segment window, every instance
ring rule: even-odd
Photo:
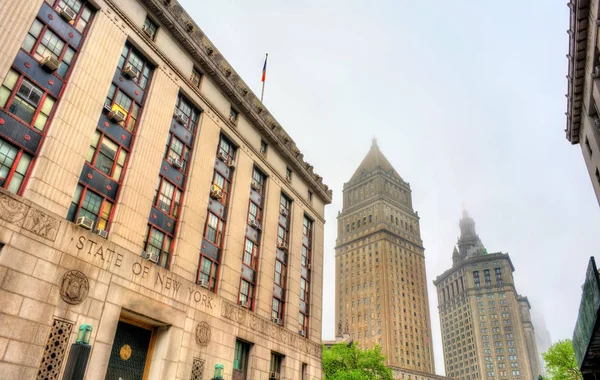
[[[281,372],[281,368],[283,359],[283,356],[279,354],[273,352],[271,353],[270,368],[270,372],[274,372],[278,374],[282,373]]]
[[[588,137],[586,135],[585,140],[585,145],[587,149],[589,155],[592,156],[593,151],[592,150],[591,145],[590,145]]]
[[[239,112],[234,109],[235,108],[230,108],[229,119],[232,123],[236,124],[238,119]]]
[[[29,126],[34,128],[39,131],[43,131],[55,103],[55,100],[49,96],[41,89],[25,78],[14,70],[10,70],[7,75],[0,89],[0,107],[4,109]]]
[[[263,140],[261,140],[260,151],[261,154],[266,155],[268,147],[268,144]]]
[[[308,281],[303,278],[301,278],[300,281],[300,298],[301,300],[306,302],[308,299]],[[359,304],[358,304],[360,307],[360,301],[359,299]]]
[[[80,32],[83,32],[86,28],[89,23],[94,11],[93,9],[84,2],[80,0],[46,0],[50,5],[60,9],[67,7],[71,8],[76,14],[76,18],[72,22],[68,23],[72,25]]]
[[[251,240],[246,238],[244,252],[243,259],[243,263],[248,266],[252,268],[254,268],[255,250],[255,244]]]
[[[308,378],[308,366],[306,363],[302,363],[301,368],[301,380],[307,380]]]
[[[283,306],[282,301],[275,297],[273,297],[272,310],[272,319],[276,320],[279,319],[280,323],[282,323],[283,317]]]
[[[235,161],[235,148],[231,142],[228,139],[221,135],[217,154],[224,157],[226,163]]]
[[[234,371],[244,372],[244,377],[246,372],[248,368],[248,363],[250,348],[250,344],[240,340],[236,340],[235,350],[234,354],[233,367]],[[236,376],[233,377],[236,378]]]
[[[60,63],[57,73],[60,77],[64,77],[73,62],[76,52],[70,47],[56,34],[40,21],[35,19],[22,45],[22,49],[33,56],[38,62],[42,61],[45,57],[50,56],[58,60]]]
[[[194,106],[186,99],[180,94],[178,97],[177,101],[174,115],[178,121],[182,125],[192,132],[195,132],[195,128],[198,122],[200,111]]]
[[[143,30],[145,34],[153,40],[155,40],[156,35],[158,27],[158,25],[148,17],[146,17],[143,27]]]
[[[169,136],[167,143],[166,155],[166,159],[171,162],[178,160],[183,163],[183,164],[180,170],[185,173],[187,172],[188,161],[190,150],[186,145],[173,134],[171,133]]]
[[[285,278],[285,267],[283,263],[282,263],[278,260],[276,260],[275,265],[275,283],[283,287],[284,286]]]
[[[216,278],[218,263],[202,255],[200,264],[199,279],[200,283],[211,291],[215,289],[216,285]]]
[[[264,196],[265,175],[255,167],[254,167],[253,171],[252,180],[253,189],[259,193],[259,194]]]
[[[80,217],[85,217],[94,221],[93,226],[97,230],[108,230],[108,226],[113,206],[113,203],[105,199],[91,190],[79,184],[78,184],[74,194],[72,202],[68,212],[67,219],[74,222]]]
[[[209,211],[206,225],[205,238],[216,246],[220,246],[222,242],[223,223],[218,216]]]
[[[215,169],[213,176],[213,187],[215,187],[221,190],[222,194],[221,203],[225,205],[228,203],[228,197],[230,182],[218,172]]]
[[[473,275],[474,283],[475,287],[478,288],[480,287],[480,283],[479,272],[477,271],[473,271]]]
[[[138,74],[134,77],[130,79],[137,84],[143,89],[145,89],[149,81],[152,72],[152,68],[145,58],[128,44],[126,44],[123,49],[120,59],[119,58],[118,68],[124,71],[129,65],[135,68]]]
[[[155,254],[159,257],[157,264],[164,268],[168,268],[169,264],[170,252],[171,248],[172,238],[163,232],[154,227],[149,225],[147,232],[147,239],[145,243],[145,251],[151,254]]]
[[[153,205],[157,208],[173,218],[177,218],[182,194],[181,190],[165,178],[159,175],[159,183],[155,195]]]
[[[307,199],[309,203],[312,203],[313,198],[313,194],[312,191],[309,190],[308,192],[308,196]]]
[[[116,143],[98,130],[96,130],[87,154],[86,161],[91,165],[100,171],[118,182],[122,180],[121,176],[127,157],[127,152]]]
[[[292,170],[288,167],[286,167],[286,180],[289,182],[291,182],[292,178]]]
[[[192,70],[192,74],[190,79],[192,83],[195,87],[200,88],[202,75],[201,74],[197,69],[193,68]]]
[[[242,306],[249,309],[253,309],[253,302],[254,286],[249,282],[241,278],[240,283],[239,301]]]
[[[0,186],[15,194],[20,194],[23,181],[32,161],[32,156],[1,138],[0,139]]]
[[[307,337],[308,327],[308,316],[301,312],[300,311],[298,320],[299,324],[299,333],[305,337]]]
[[[130,132],[134,131],[136,123],[139,117],[141,108],[138,104],[134,102],[132,98],[127,95],[113,83],[109,89],[109,91],[105,100],[105,108],[109,109],[112,111],[118,110],[125,115],[125,120],[117,124],[126,129]]]

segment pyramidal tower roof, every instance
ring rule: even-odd
[[[364,173],[366,173],[378,168],[391,173],[395,177],[401,178],[388,160],[381,151],[378,146],[376,138],[373,138],[371,147],[369,151],[353,175],[350,180],[351,181],[358,179]]]

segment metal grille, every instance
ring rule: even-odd
[[[143,378],[146,361],[152,333],[151,331],[143,328],[128,324],[124,322],[119,322],[117,328],[112,348],[106,375],[105,380],[139,380]]]
[[[62,320],[54,319],[39,369],[36,380],[53,380],[58,378],[65,352],[68,345],[70,334],[72,330],[73,324]]]
[[[201,358],[194,358],[191,376],[190,380],[202,380],[204,369],[205,361],[200,359]]]

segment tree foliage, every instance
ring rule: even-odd
[[[334,345],[329,349],[323,348],[322,362],[324,378],[327,380],[393,380],[392,371],[384,365],[385,359],[379,346],[372,349],[361,350],[356,344],[339,343]]]
[[[547,379],[552,380],[582,380],[583,378],[581,373],[578,368],[574,351],[571,340],[568,339],[559,341],[551,346],[548,351],[542,354],[545,363],[545,367],[549,376]]]

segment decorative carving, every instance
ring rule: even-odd
[[[205,361],[199,358],[194,358],[193,362],[192,371],[191,375],[190,380],[202,380],[205,365]]]
[[[211,330],[210,326],[207,322],[203,321],[197,324],[195,333],[196,343],[199,345],[204,346],[208,344],[210,340],[211,336]]]
[[[30,207],[17,200],[12,198],[5,194],[0,194],[0,219],[4,220],[10,223],[20,226],[23,220]]]
[[[68,345],[73,324],[62,320],[54,319],[47,342],[37,375],[35,380],[54,380],[58,378],[65,352]]]
[[[87,277],[82,272],[75,270],[71,270],[64,274],[61,279],[60,295],[62,300],[67,303],[72,305],[76,305],[82,302],[87,297],[89,289],[89,283]]]
[[[52,241],[55,241],[61,222],[51,217],[47,214],[34,208],[30,208],[28,213],[23,224],[23,228],[38,235]]]

